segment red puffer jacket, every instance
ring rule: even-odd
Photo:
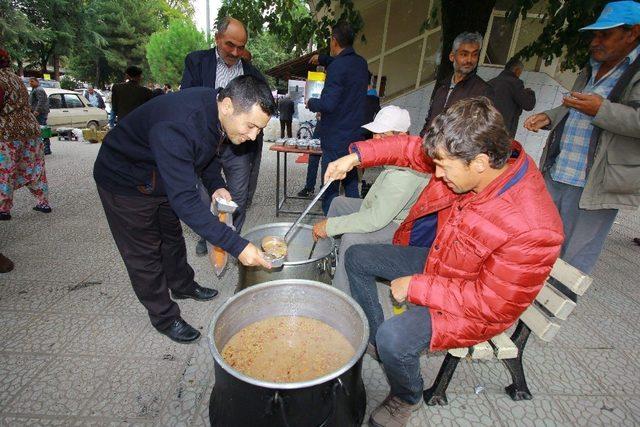
[[[563,239],[563,228],[559,214],[547,191],[543,178],[535,163],[514,140],[514,152],[517,156],[509,160],[510,168],[480,193],[455,194],[441,179],[433,177],[394,236],[394,244],[408,245],[413,227],[421,217],[437,212],[437,231],[422,274],[414,274],[409,285],[408,300],[412,303],[429,307],[431,312],[432,332],[430,347],[431,351],[470,346],[486,340],[507,329],[535,299],[558,256]],[[363,167],[386,165],[409,167],[422,172],[433,173],[434,167],[431,159],[423,153],[421,137],[396,136],[380,140],[370,140],[352,144],[352,150],[359,153]]]

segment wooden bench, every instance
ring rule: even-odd
[[[577,295],[583,295],[592,282],[591,278],[562,260],[558,259],[551,272],[550,276],[533,303],[520,317],[511,338],[503,332],[489,340],[467,348],[450,349],[447,353],[432,387],[423,392],[423,398],[427,405],[448,405],[446,391],[460,359],[486,360],[494,358],[501,360],[511,375],[513,383],[504,389],[513,400],[530,400],[532,396],[527,386],[522,363],[523,352],[531,331],[543,341],[548,342],[554,338],[559,330],[562,322],[571,314],[577,303],[556,289],[555,284],[560,283]]]

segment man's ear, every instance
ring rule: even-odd
[[[454,51],[450,52],[449,57],[450,62],[452,62],[453,64],[454,60],[455,57],[453,52]]]
[[[221,102],[221,111],[225,116],[229,116],[233,115],[234,111],[233,104],[231,98],[227,97],[225,97]]]
[[[472,160],[471,165],[471,166],[475,172],[479,173],[483,173],[484,172],[490,168],[490,159],[488,155],[483,153],[481,153],[476,156],[474,160]]]

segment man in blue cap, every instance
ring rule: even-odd
[[[523,125],[534,133],[541,129],[551,129],[540,163],[549,190],[563,219],[565,238],[560,257],[586,273],[591,273],[619,209],[635,209],[640,205],[640,5],[632,0],[608,3],[595,23],[580,29],[591,33],[589,64],[581,71],[571,92],[559,107],[528,117]],[[569,296],[576,297],[567,290]]]

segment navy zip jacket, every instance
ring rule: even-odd
[[[326,65],[327,77],[320,98],[313,98],[308,100],[308,109],[313,112],[322,112],[322,127],[320,137],[323,150],[347,153],[350,143],[361,140],[362,136],[361,126],[365,123],[366,99],[368,84],[368,69],[366,61],[351,48],[346,48],[334,58],[321,54],[319,58],[319,64]]]
[[[210,207],[201,200],[198,187],[200,175],[209,193],[225,186],[217,154],[219,145],[223,136],[218,117],[216,90],[209,88],[192,88],[154,98],[133,111],[106,135],[97,157],[94,168],[94,178],[98,186],[115,194],[140,197],[167,196],[176,215],[198,234],[236,257],[244,250],[248,242],[224,224],[210,212]]]

